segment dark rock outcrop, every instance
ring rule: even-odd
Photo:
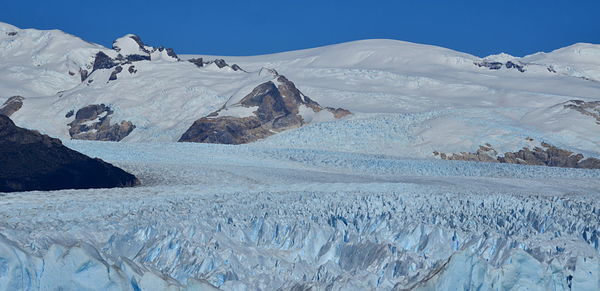
[[[204,65],[203,58],[194,58],[187,60],[192,63],[198,67],[203,67]]]
[[[117,80],[117,76],[121,71],[122,73],[123,68],[120,66],[116,66],[112,73],[111,74],[109,78],[109,81]]]
[[[130,62],[145,61],[143,60],[150,61],[151,59],[151,57],[149,56],[134,54],[130,54],[132,55],[127,55],[125,58],[126,62]]]
[[[82,82],[86,80],[88,76],[89,75],[88,70],[82,68],[81,67],[79,71],[81,79]]]
[[[191,62],[195,64],[199,67],[201,67],[204,65],[208,65],[214,63],[217,67],[221,69],[227,67],[228,67],[235,71],[241,71],[246,72],[246,71],[236,64],[230,65],[223,59],[217,59],[203,63],[203,65],[199,65],[196,63],[201,62],[202,62],[202,58],[198,58],[200,59],[194,59],[188,60]]]
[[[118,124],[111,124],[111,120],[110,116],[113,112],[110,107],[109,107],[104,104],[89,105],[78,110],[75,115],[75,120],[68,124],[70,128],[69,133],[72,139],[110,141],[120,141],[128,135],[135,129],[135,125],[128,121],[122,121]]]
[[[491,70],[498,70],[502,68],[503,66],[504,65],[500,62],[492,62],[484,60],[480,62],[475,62],[475,66],[476,65],[479,67],[485,67]]]
[[[525,66],[524,64],[511,61],[507,61],[506,63],[484,60],[480,60],[482,61],[474,62],[475,65],[479,67],[483,67],[487,68],[491,70],[499,70],[505,67],[508,69],[515,69],[522,73],[526,71]]]
[[[61,141],[40,133],[17,127],[7,116],[0,116],[0,166],[0,192],[44,190],[103,188],[138,186],[139,182],[135,176],[99,159],[93,159],[62,145]]]
[[[581,113],[581,114],[589,116],[596,119],[596,123],[600,125],[600,101],[594,101],[588,102],[580,100],[571,100],[565,103],[563,108],[575,110]]]
[[[525,72],[525,70],[524,65],[515,63],[511,61],[507,61],[505,65],[507,69],[516,69],[521,72]]]
[[[21,109],[23,105],[23,101],[25,98],[21,96],[13,96],[9,98],[0,106],[0,115],[8,116],[9,117],[16,112]]]
[[[113,67],[118,65],[118,63],[103,52],[99,51],[96,55],[94,60],[93,67],[93,71],[95,71],[101,69],[109,69]]]
[[[230,67],[235,71],[244,71],[244,72],[246,71],[242,69],[239,65],[235,64],[234,64]]]
[[[516,152],[506,152],[503,156],[499,156],[492,146],[488,144],[482,146],[474,153],[469,153],[465,152],[449,155],[444,153],[434,152],[434,155],[446,160],[455,160],[504,163],[530,165],[534,165],[556,167],[593,169],[600,169],[600,159],[592,158],[586,158],[581,154],[577,154],[567,150],[561,149],[549,144],[542,142],[540,147],[534,147],[532,150],[526,147]]]
[[[239,117],[219,115],[228,109],[224,108],[198,120],[183,134],[179,141],[184,142],[218,143],[225,144],[241,144],[255,141],[288,129],[300,127],[306,124],[300,112],[300,106],[304,106],[316,113],[325,110],[330,112],[336,118],[340,118],[351,113],[343,109],[324,108],[300,92],[293,83],[283,76],[277,76],[274,81],[266,82],[258,86],[233,107],[256,109],[248,116]]]
[[[228,66],[228,64],[224,61],[226,60],[220,59],[216,59],[212,62],[214,63],[220,68],[222,68]]]
[[[338,108],[326,107],[325,109],[333,114],[334,118],[339,119],[352,114],[350,111],[342,108]]]

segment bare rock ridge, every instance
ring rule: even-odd
[[[526,65],[522,63],[518,62],[508,61],[505,63],[500,62],[496,61],[483,60],[481,61],[475,62],[474,64],[479,67],[485,67],[491,70],[499,70],[503,68],[504,67],[508,69],[515,69],[522,73],[526,71],[525,67]]]
[[[463,152],[459,153],[449,154],[434,152],[434,155],[446,160],[459,160],[468,161],[489,162],[544,166],[557,167],[573,168],[596,169],[600,169],[600,159],[592,158],[586,158],[581,154],[577,154],[567,150],[561,149],[549,144],[542,142],[540,147],[534,147],[532,150],[526,147],[516,152],[506,152],[503,156],[499,156],[496,150],[489,144],[483,145],[474,153]]]
[[[596,119],[596,123],[600,125],[600,101],[595,101],[587,102],[580,100],[570,100],[564,104],[564,108],[574,110],[580,112],[581,114],[589,116]]]
[[[9,117],[23,107],[23,102],[25,98],[21,96],[13,96],[9,98],[0,106],[0,115],[4,115]]]
[[[297,128],[307,124],[309,115],[322,114],[327,114],[333,118],[341,118],[351,113],[347,110],[339,108],[324,108],[300,92],[293,83],[283,76],[277,75],[274,80],[263,83],[258,86],[249,94],[244,97],[236,104],[226,105],[221,109],[196,121],[182,136],[178,141],[183,142],[218,143],[223,144],[240,144],[249,143],[288,129]]]
[[[138,185],[139,181],[135,176],[99,159],[94,159],[66,147],[59,140],[37,132],[17,127],[7,116],[0,115],[0,166],[0,192],[29,191],[38,190],[45,191],[49,190],[72,189],[126,187]]]
[[[112,109],[104,104],[93,104],[79,109],[75,114],[75,119],[67,125],[70,127],[69,132],[71,139],[108,141],[120,141],[132,132],[136,127],[129,121],[122,121],[117,124],[111,124],[111,115],[114,113]]]
[[[227,64],[225,60],[221,59],[217,59],[210,61],[204,61],[203,58],[193,58],[188,60],[188,62],[190,62],[194,64],[198,67],[203,67],[214,63],[218,68],[221,68],[228,67],[235,71],[241,71],[246,72],[246,71],[236,64],[231,65]]]

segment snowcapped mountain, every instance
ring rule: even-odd
[[[595,81],[600,71],[594,60],[600,46],[579,44],[552,52],[518,58],[503,54],[482,58],[438,47],[391,40],[367,40],[298,51],[251,57],[178,56],[173,50],[148,46],[136,35],[127,35],[116,40],[111,49],[87,43],[73,36],[57,31],[22,30],[3,23],[0,39],[0,55],[5,72],[0,81],[2,98],[18,95],[25,97],[23,108],[11,116],[18,125],[36,129],[60,138],[72,138],[70,123],[92,122],[92,120],[75,121],[75,113],[88,105],[106,105],[111,112],[109,127],[126,122],[134,128],[122,141],[177,141],[198,120],[249,94],[259,85],[275,78],[270,69],[286,76],[304,94],[322,106],[347,109],[354,114],[335,122],[303,122],[311,125],[277,134],[261,142],[287,147],[324,148],[405,156],[433,157],[433,151],[452,152],[471,151],[486,143],[492,143],[500,151],[515,151],[526,145],[526,137],[592,156],[598,156],[600,140],[599,129],[595,119],[561,104],[575,100],[594,103],[600,95],[600,83]],[[335,141],[354,139],[359,130],[362,141],[341,144]],[[324,141],[311,138],[317,130]],[[377,130],[366,130],[360,127],[373,127]],[[394,126],[382,127],[390,121]]]
[[[137,176],[142,186],[130,188],[17,193],[0,197],[0,290],[39,289],[88,290],[346,290],[600,290],[599,164],[600,150],[600,45],[578,44],[551,52],[521,57],[499,54],[482,58],[439,47],[382,39],[357,41],[322,47],[267,55],[239,57],[178,54],[171,49],[145,44],[140,36],[129,34],[115,40],[110,49],[55,30],[20,29],[0,22],[0,114],[9,115],[15,124],[60,138],[65,145],[93,157],[99,157]],[[496,163],[471,163],[460,160],[476,160]]]

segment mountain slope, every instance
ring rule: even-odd
[[[99,47],[62,33],[60,39],[69,38],[69,47],[79,47],[85,56],[71,63],[91,72],[82,83],[79,75],[71,76],[63,69],[62,75],[70,81],[62,83],[61,92],[31,98],[25,94],[24,106],[11,117],[18,124],[63,138],[72,138],[69,125],[76,119],[70,114],[88,106],[107,106],[111,113],[111,125],[129,123],[135,128],[121,141],[177,141],[195,121],[236,102],[263,83],[273,79],[272,69],[286,76],[302,92],[324,107],[345,108],[354,115],[334,122],[314,122],[303,127],[279,133],[260,142],[273,146],[336,149],[342,148],[347,151],[433,158],[433,152],[472,152],[485,143],[492,143],[499,152],[514,152],[528,145],[527,138],[550,144],[595,158],[600,152],[600,128],[593,117],[562,105],[569,101],[596,102],[600,93],[600,83],[593,81],[597,69],[592,61],[579,75],[555,71],[560,66],[580,68],[598,50],[597,46],[580,44],[550,53],[518,58],[507,55],[499,55],[482,58],[438,47],[391,40],[365,40],[311,49],[269,55],[245,57],[227,57],[192,55],[178,56],[171,50],[146,46],[138,36],[128,35],[118,39],[112,49]],[[33,32],[5,27],[5,31],[15,31],[33,44],[36,35],[55,34],[59,32]],[[93,69],[98,51],[103,52],[110,64]],[[14,57],[15,51],[4,49],[2,60],[26,61]],[[0,85],[6,88],[20,86],[10,80],[3,80]],[[3,93],[5,99],[18,92],[9,90]],[[28,55],[36,54],[37,46],[26,50]],[[30,66],[39,75],[46,70]],[[59,68],[67,67],[68,60],[63,60]]]

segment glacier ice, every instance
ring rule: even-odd
[[[241,146],[182,144],[64,142],[70,146],[87,154],[103,158],[136,173],[146,186],[126,189],[72,190],[52,192],[33,192],[5,195],[0,203],[0,289],[67,289],[192,290],[215,287],[225,290],[261,290],[303,288],[342,290],[390,290],[412,288],[417,290],[466,289],[594,290],[600,286],[599,257],[600,204],[592,198],[599,195],[599,171],[508,165],[475,164],[447,161],[413,160],[373,155]]]

